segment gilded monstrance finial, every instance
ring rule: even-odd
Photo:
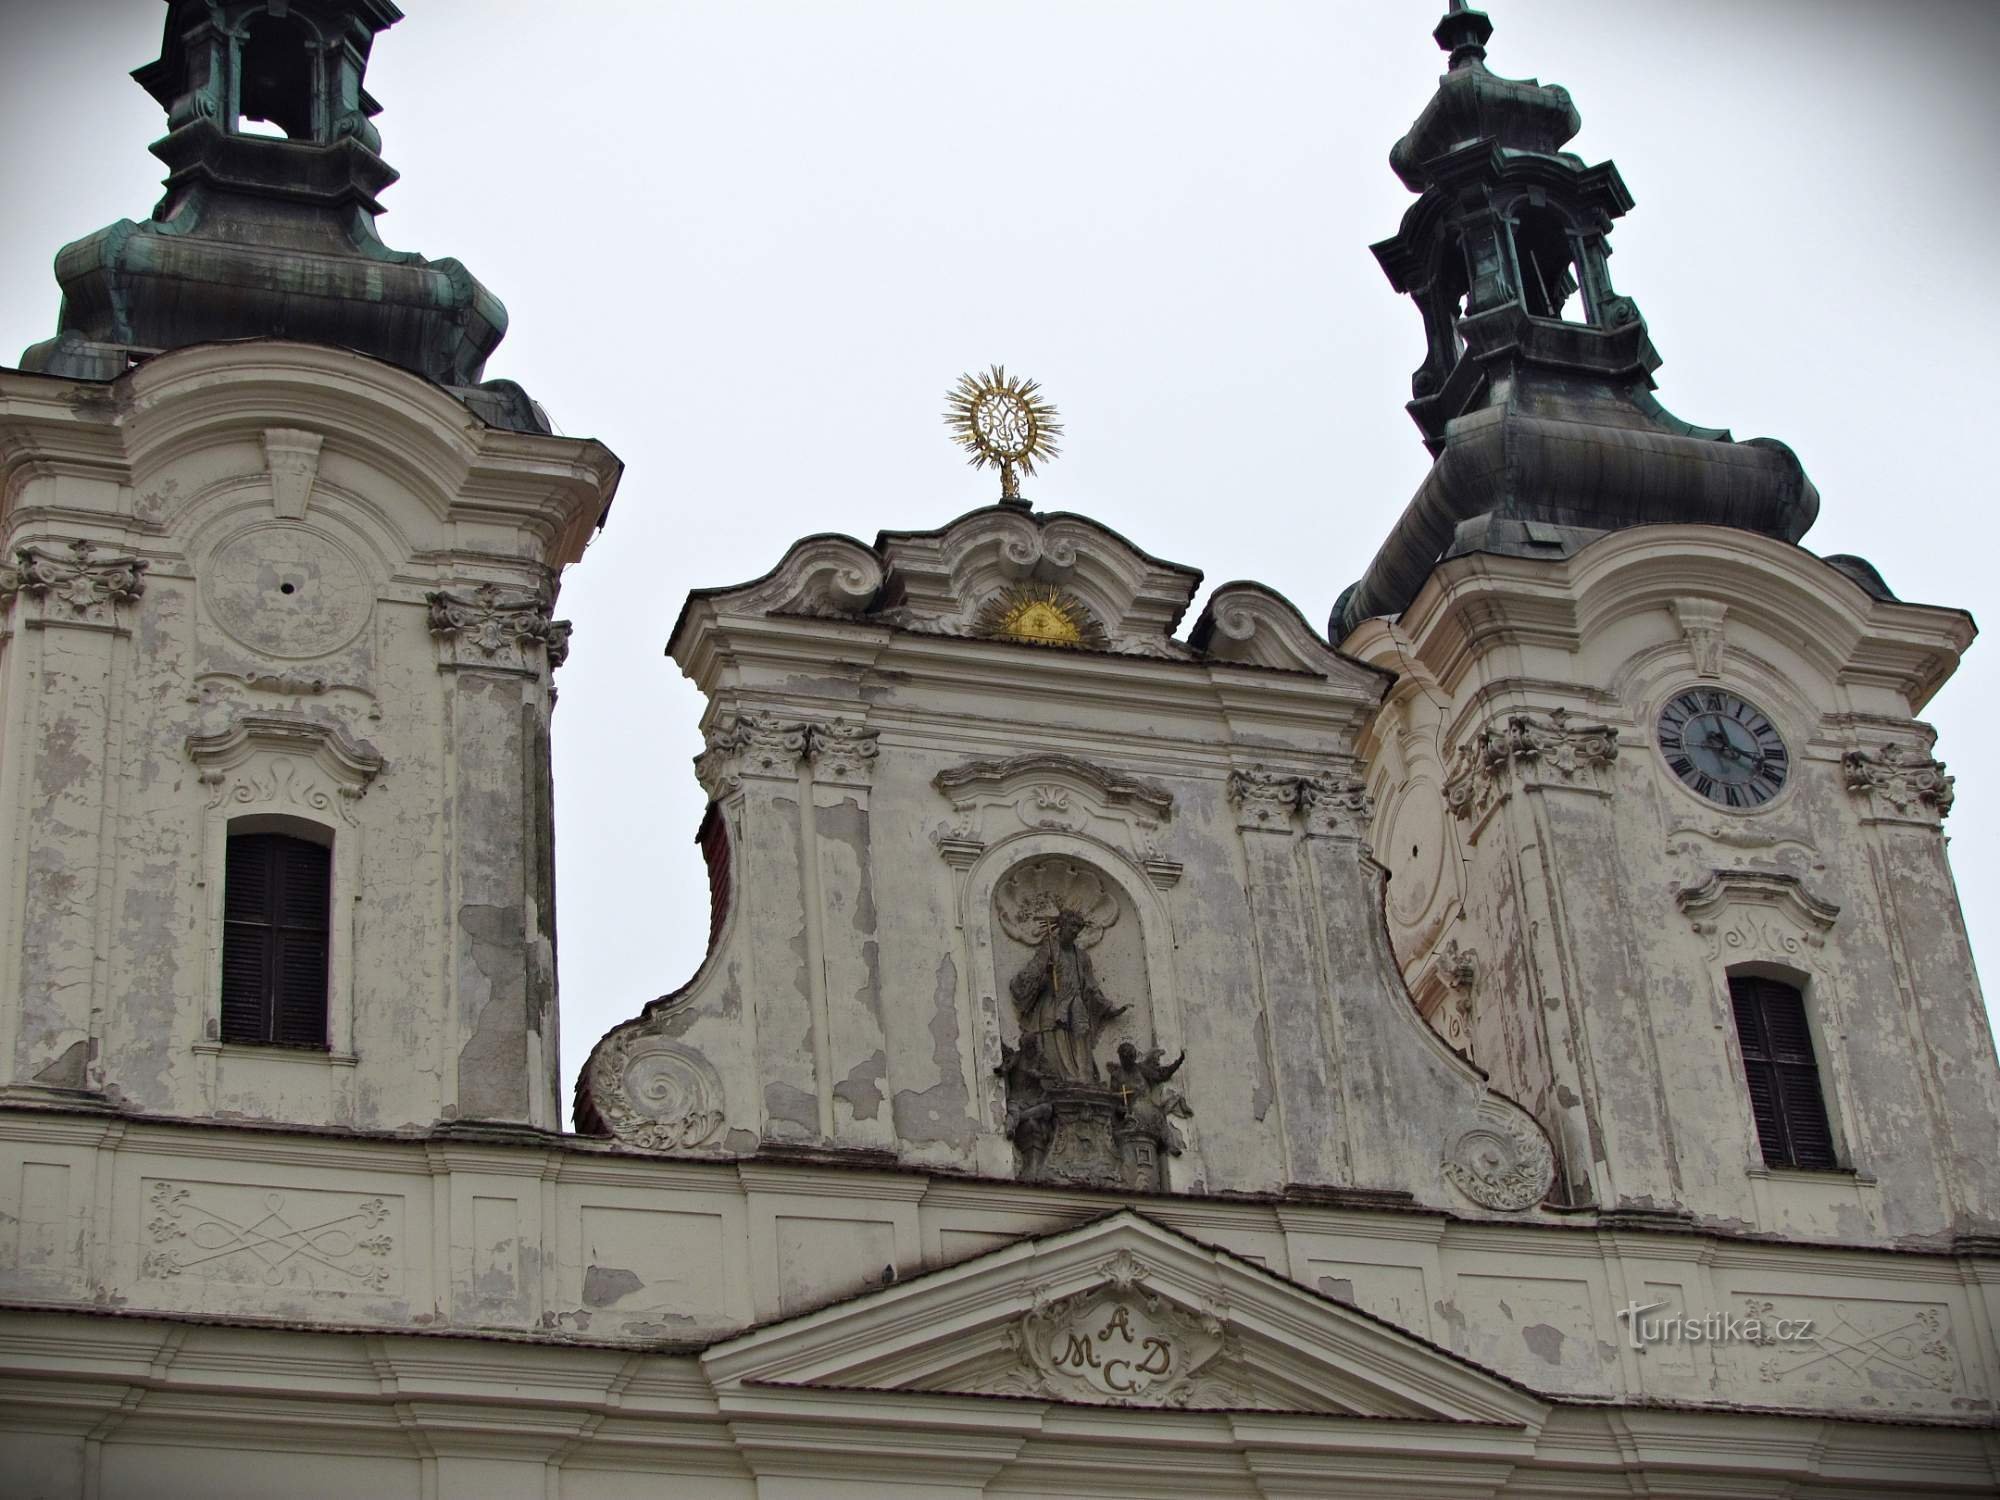
[[[968,450],[973,468],[999,467],[1002,503],[1025,504],[1020,495],[1020,474],[1034,476],[1036,460],[1046,461],[1059,455],[1056,440],[1063,430],[1055,406],[1039,398],[1038,382],[1007,374],[997,363],[982,375],[964,374],[948,393],[945,420],[955,440]]]

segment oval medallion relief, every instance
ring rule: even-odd
[[[297,661],[327,655],[350,643],[366,625],[373,605],[373,591],[359,563],[343,546],[323,534],[288,523],[266,523],[240,532],[217,549],[203,572],[202,594],[212,620],[232,639],[260,655]]]
[[[1391,914],[1405,928],[1413,927],[1433,908],[1445,879],[1447,836],[1442,803],[1429,783],[1412,782],[1389,816],[1378,855],[1394,874],[1388,891]]]

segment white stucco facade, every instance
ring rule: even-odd
[[[601,444],[556,436],[519,386],[479,380],[506,313],[461,265],[386,250],[371,223],[389,181],[361,74],[394,6],[334,0],[178,0],[144,84],[168,113],[169,199],[64,250],[62,327],[0,377],[0,1294],[0,1492],[43,1500],[385,1495],[421,1500],[1052,1500],[1056,1497],[1988,1496],[2000,1491],[2000,1074],[1944,849],[1953,788],[1920,715],[1973,641],[1964,612],[1898,601],[1862,561],[1797,547],[1819,499],[1788,448],[1678,422],[1651,397],[1651,338],[1604,268],[1623,183],[1561,149],[1581,123],[1566,91],[1486,71],[1487,18],[1455,5],[1437,28],[1450,70],[1392,161],[1419,201],[1378,256],[1422,310],[1430,347],[1410,408],[1438,462],[1325,636],[1268,587],[1203,579],[1085,516],[1032,510],[1007,459],[999,503],[947,521],[907,497],[876,538],[804,537],[753,581],[691,593],[666,644],[701,694],[712,935],[697,971],[597,1042],[571,1102],[558,1098],[550,743],[561,575],[605,522],[621,467]],[[1690,713],[1732,716],[1701,743],[1722,781],[1678,763]],[[236,876],[277,834],[310,880]]]

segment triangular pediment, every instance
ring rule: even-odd
[[[1116,1407],[1304,1412],[1342,1416],[1539,1426],[1548,1404],[1522,1387],[1393,1326],[1126,1209],[1072,1230],[1020,1241],[974,1259],[798,1317],[761,1327],[710,1348],[701,1358],[713,1386],[998,1396]]]

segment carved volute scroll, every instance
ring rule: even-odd
[[[654,1033],[641,1023],[614,1030],[589,1060],[583,1091],[592,1104],[602,1125],[619,1141],[642,1150],[666,1153],[692,1152],[713,1142],[725,1123],[723,1086],[717,1071],[699,1051]]]
[[[1445,1177],[1473,1203],[1499,1212],[1519,1212],[1535,1207],[1548,1195],[1555,1178],[1554,1154],[1547,1139],[1527,1113],[1491,1097],[1480,1105],[1477,1122],[1458,1136],[1442,1164]]]

